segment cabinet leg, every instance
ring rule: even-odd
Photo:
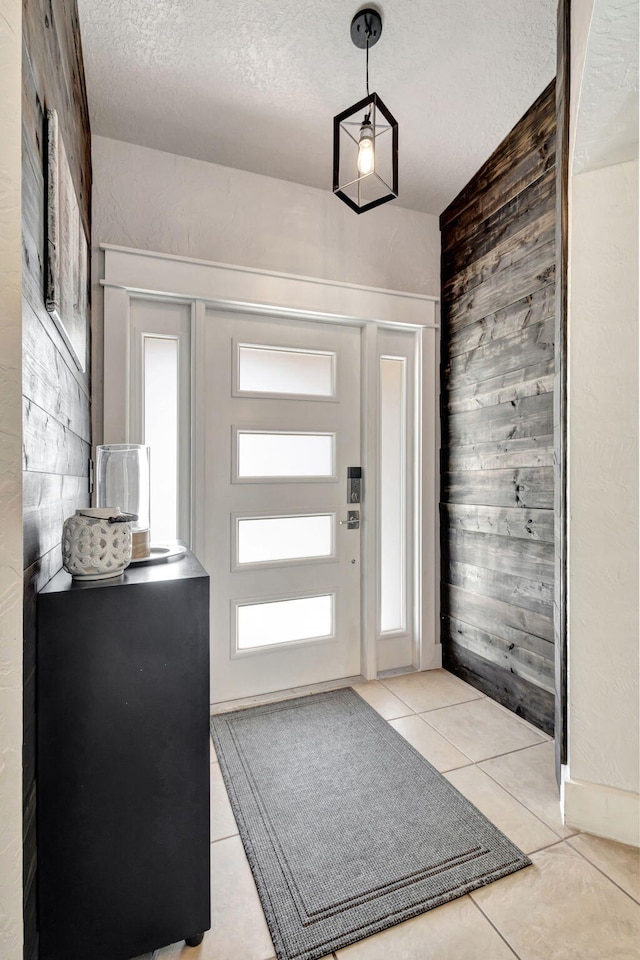
[[[185,939],[185,942],[188,947],[195,947],[199,946],[202,942],[204,937],[204,933],[191,937]]]

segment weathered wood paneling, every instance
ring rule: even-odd
[[[540,323],[532,324],[517,332],[499,339],[492,339],[489,343],[473,348],[452,358],[444,371],[448,381],[463,385],[477,383],[493,377],[496,369],[501,369],[502,375],[544,362],[549,356],[553,356],[554,338],[554,321],[551,317]]]
[[[467,445],[480,442],[504,441],[528,437],[534,437],[553,433],[553,403],[552,394],[544,393],[467,412],[448,415],[443,422],[443,437],[449,445]]]
[[[473,564],[444,559],[443,566],[447,582],[467,591],[495,599],[533,613],[552,621],[553,614],[552,601],[553,589],[552,584],[532,580],[498,571],[487,569],[478,565],[478,558],[474,558]],[[549,624],[543,625],[538,623],[539,632],[547,634],[552,628]]]
[[[472,261],[468,261],[465,267],[452,274],[442,293],[449,298],[460,297],[490,280],[495,280],[497,276],[506,270],[510,271],[523,259],[532,260],[534,252],[555,240],[555,218],[553,208],[546,211],[533,221],[491,247],[485,239],[486,252],[482,256],[476,255]]]
[[[513,401],[552,391],[554,386],[554,358],[549,358],[538,364],[509,372],[478,383],[467,384],[450,391],[447,399],[449,413],[463,412],[485,406]]]
[[[74,513],[77,506],[88,505],[86,498],[88,487],[87,478],[43,473],[25,472],[23,484],[23,535],[25,563],[30,567],[42,556],[50,552],[60,541],[64,519]]]
[[[88,386],[72,367],[72,360],[61,352],[62,340],[49,316],[43,317],[44,307],[37,311],[23,297],[23,394],[84,440],[90,440],[90,410]]]
[[[547,286],[497,312],[481,318],[472,324],[461,328],[458,332],[450,324],[450,339],[449,356],[453,357],[504,336],[513,334],[530,325],[539,323],[553,316],[555,307],[555,291],[553,286]]]
[[[456,642],[450,640],[443,647],[443,666],[471,685],[483,690],[486,694],[551,736],[554,732],[553,717],[555,695],[540,682],[533,683],[502,666],[486,656],[480,656]]]
[[[521,508],[551,508],[553,504],[553,467],[530,468],[520,467],[512,469],[488,470],[469,470],[458,473],[443,473],[442,478],[442,495],[449,503],[470,503],[498,506],[513,506]]]
[[[516,238],[526,229],[540,218],[540,204],[546,205],[553,194],[555,186],[555,171],[552,167],[548,172],[503,206],[493,215],[476,225],[476,229],[470,233],[460,236],[454,247],[443,250],[442,261],[445,271],[461,262],[471,263],[476,259],[484,256],[496,246],[506,241],[517,242]]]
[[[555,85],[553,81],[541,94],[529,110],[467,185],[441,215],[441,228],[446,234],[443,241],[444,250],[458,244],[461,234],[478,231],[478,225],[536,181],[555,164]],[[448,232],[455,223],[455,233]]]
[[[520,508],[508,508],[471,504],[454,504],[442,503],[441,508],[443,516],[443,526],[450,525],[455,528],[493,534],[508,537],[536,540],[553,543],[554,539],[554,519],[548,510],[524,510]]]
[[[64,518],[89,501],[88,462],[91,438],[90,417],[90,387],[87,375],[80,373],[44,305],[45,259],[46,109],[56,109],[87,240],[90,235],[90,205],[91,183],[90,136],[76,0],[23,0],[23,161],[22,220],[23,250],[23,396],[24,538],[24,755],[23,759],[24,845],[25,960],[35,960],[37,953],[35,726],[36,626],[35,595],[61,566],[60,532]]]
[[[512,271],[508,268],[489,277],[486,282],[465,292],[447,305],[447,319],[453,327],[458,329],[483,317],[488,313],[508,306],[524,297],[534,293],[555,279],[555,241],[551,241],[533,252],[530,257],[526,257],[519,261],[517,271]],[[514,282],[513,272],[517,276]]]
[[[553,466],[553,453],[549,448],[553,437],[543,436],[527,437],[497,442],[490,441],[467,445],[457,445],[450,447],[446,455],[446,461],[451,471],[478,470],[485,471],[515,467],[534,466],[538,467]]]
[[[52,472],[79,477],[86,477],[88,473],[88,460],[90,456],[90,445],[41,408],[31,400],[23,398],[23,467],[25,471]]]
[[[551,84],[442,216],[442,421],[441,489],[443,658],[446,666],[542,729],[553,731],[554,668],[554,395],[556,320],[556,258],[555,83]]]
[[[454,643],[512,673],[552,693],[554,689],[554,659],[504,640],[469,624],[446,617],[443,623],[443,630],[447,641]]]
[[[471,564],[475,563],[487,569],[552,585],[554,581],[554,553],[552,544],[540,541],[534,542],[451,527],[446,532],[446,547],[449,559]]]
[[[446,593],[448,600],[447,615],[455,619],[475,625],[518,646],[540,652],[553,645],[553,629],[549,619],[507,602],[480,595],[451,584],[446,584]]]

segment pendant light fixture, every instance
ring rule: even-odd
[[[366,84],[367,96],[334,118],[333,192],[358,214],[398,197],[398,124],[378,95],[369,93],[369,49],[381,38],[382,22],[379,12],[372,8],[364,8],[355,15],[351,24],[351,39],[355,46],[366,51]]]

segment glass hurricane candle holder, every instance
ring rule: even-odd
[[[135,515],[136,519],[131,522],[132,544],[132,559],[140,559],[150,555],[150,451],[148,446],[137,444],[109,444],[97,446],[97,507],[102,508],[113,507],[116,503],[124,513]]]

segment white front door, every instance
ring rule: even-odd
[[[360,528],[346,523],[349,510],[356,510],[363,521],[362,504],[347,504],[347,468],[360,466],[360,328],[296,320],[253,318],[207,310],[196,332],[196,471],[199,478],[201,512],[195,517],[194,546],[211,576],[211,695],[213,704],[360,674],[360,585],[361,581]]]

